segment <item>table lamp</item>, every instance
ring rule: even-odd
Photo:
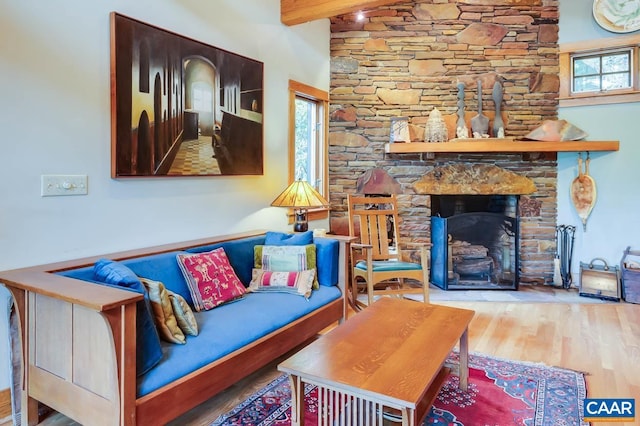
[[[289,185],[271,204],[271,206],[280,207],[286,207],[293,208],[295,216],[294,229],[295,232],[303,232],[308,230],[307,209],[315,207],[325,207],[329,205],[328,201],[306,181],[302,180],[296,180]]]

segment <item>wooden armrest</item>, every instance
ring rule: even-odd
[[[371,244],[353,243],[352,242],[351,247],[359,249],[369,249],[373,247]]]
[[[102,312],[143,299],[143,295],[134,292],[101,285],[34,269],[27,268],[0,272],[0,283],[12,287],[58,299],[71,303],[81,305],[89,309]]]

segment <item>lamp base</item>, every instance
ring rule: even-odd
[[[306,232],[308,229],[308,223],[304,222],[306,223],[295,223],[294,226],[294,232]]]
[[[302,211],[300,212],[296,212],[295,215],[294,232],[304,232],[308,230],[308,224],[306,211]]]

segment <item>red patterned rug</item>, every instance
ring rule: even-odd
[[[498,359],[478,354],[470,354],[469,360],[470,372],[468,393],[458,390],[458,378],[450,374],[425,420],[424,425],[468,426],[485,425],[524,425],[528,426],[549,425],[589,425],[582,421],[583,400],[586,396],[584,374],[569,370],[523,362]],[[290,408],[291,396],[287,375],[281,375],[228,413],[219,417],[212,425],[241,425],[272,426],[290,425]],[[305,425],[317,425],[317,398],[315,386],[305,385],[306,409]],[[456,364],[458,360],[457,352],[449,356],[449,362]]]

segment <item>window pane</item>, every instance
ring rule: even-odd
[[[627,53],[621,54],[617,54],[613,55],[603,56],[602,61],[602,72],[607,73],[629,71],[630,60],[628,51]]]
[[[600,73],[600,57],[586,57],[584,58],[578,58],[574,59],[574,76],[580,76],[591,75]]]
[[[294,178],[309,181],[312,185],[316,182],[310,181],[311,176],[310,169],[313,152],[311,146],[312,140],[312,121],[311,119],[313,107],[312,103],[304,99],[296,98],[295,104],[296,108],[295,118],[296,122],[295,127],[295,159]]]
[[[631,86],[630,81],[630,73],[616,73],[614,74],[607,74],[603,75],[602,80],[603,90],[612,90],[617,89],[628,88]]]
[[[579,92],[600,91],[600,76],[589,76],[587,77],[578,77],[574,78],[574,83],[573,92]]]
[[[327,130],[326,115],[328,100],[328,93],[314,88],[290,81],[291,108],[292,120],[291,124],[290,157],[290,178],[305,180],[326,198],[328,188],[325,181],[326,172],[326,134]],[[318,93],[322,97],[317,97]]]

